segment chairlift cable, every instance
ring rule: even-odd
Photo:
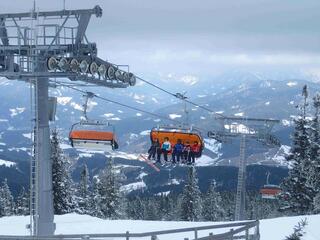
[[[111,103],[124,107],[129,108],[129,109],[143,113],[154,116],[158,118],[159,118],[173,122],[177,124],[182,124],[181,122],[161,115],[144,110],[118,102],[119,101],[116,101],[94,94],[94,97],[105,101]],[[82,90],[78,88],[68,85],[62,83],[56,82],[57,84],[58,85],[69,88],[82,93],[87,95],[87,91]]]
[[[177,94],[171,92],[161,87],[157,86],[157,85],[138,76],[136,76],[136,78],[145,83],[149,85],[174,97],[177,98],[181,99],[181,97]],[[220,114],[215,111],[214,111],[211,109],[186,99],[182,99],[186,102],[194,106],[202,109],[219,116],[220,117],[224,117],[224,115]]]

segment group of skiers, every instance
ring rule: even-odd
[[[176,144],[173,147],[170,142],[168,137],[165,137],[163,142],[161,145],[158,139],[155,139],[152,143],[151,147],[148,151],[149,155],[148,158],[149,160],[153,159],[157,156],[156,164],[157,163],[161,163],[161,157],[162,153],[165,161],[166,162],[168,162],[168,154],[171,153],[172,155],[172,163],[177,163],[184,162],[190,164],[194,163],[196,158],[199,154],[201,150],[201,145],[196,141],[194,141],[192,145],[190,142],[186,141],[184,145],[181,140],[182,139],[178,139]]]

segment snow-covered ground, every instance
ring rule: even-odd
[[[132,233],[139,233],[153,231],[200,226],[205,226],[219,223],[205,222],[180,222],[158,221],[119,220],[104,220],[84,215],[68,214],[66,215],[56,216],[55,220],[57,227],[56,234],[71,234],[114,233],[124,233],[128,231]],[[305,230],[306,234],[303,238],[303,240],[318,240],[320,235],[320,230],[319,226],[320,220],[320,215],[310,215],[308,216],[286,217],[263,220],[260,221],[260,228],[261,240],[283,240],[285,237],[293,232],[293,227],[302,219],[307,219],[308,224]],[[0,235],[27,235],[28,231],[25,227],[30,218],[27,216],[13,216],[0,218]],[[176,234],[158,236],[159,240],[184,239],[186,236],[193,240],[193,232],[188,233]],[[207,236],[208,232],[219,233],[227,229],[221,230],[199,231],[199,237]]]
[[[16,165],[16,163],[9,161],[1,159],[0,160],[0,166],[5,165],[3,166],[10,167]]]

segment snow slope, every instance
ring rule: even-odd
[[[9,161],[1,159],[0,160],[0,166],[5,165],[3,166],[10,167],[16,165],[16,163]]]
[[[135,233],[173,229],[178,228],[213,225],[219,223],[205,222],[179,222],[157,221],[120,220],[105,220],[92,217],[85,215],[67,214],[54,217],[57,227],[56,234],[60,234],[107,233],[124,233],[127,231]],[[311,215],[307,216],[286,217],[271,219],[261,220],[260,225],[261,240],[282,240],[293,231],[293,227],[302,219],[307,219],[308,223],[306,230],[307,233],[303,239],[304,240],[314,240],[319,239],[320,233],[319,223],[320,221],[320,215]],[[28,232],[25,227],[29,220],[29,216],[13,216],[0,218],[0,235],[26,235]],[[163,235],[159,236],[159,240],[183,239],[186,237],[193,238],[193,232],[186,234]],[[209,231],[199,232],[199,237],[206,236]],[[210,232],[218,233],[222,230],[211,231]]]

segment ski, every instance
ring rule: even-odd
[[[140,154],[139,157],[140,158],[144,161],[155,170],[155,171],[160,172],[160,170],[151,160],[147,159],[144,155]]]

